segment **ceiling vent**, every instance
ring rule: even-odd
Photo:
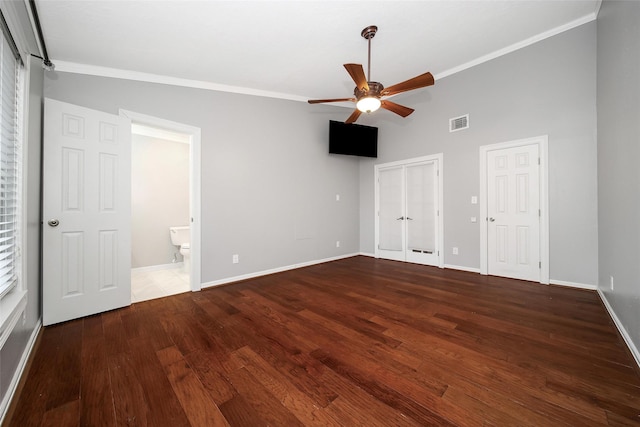
[[[469,114],[453,118],[449,119],[449,124],[450,132],[453,132],[469,128]]]

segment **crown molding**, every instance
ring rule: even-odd
[[[257,96],[264,97],[306,102],[307,98],[301,96],[289,94],[215,83],[181,78],[163,75],[106,67],[56,60],[54,60],[56,71],[122,79],[193,88]]]
[[[564,32],[596,20],[601,2],[596,5],[595,11],[575,20],[542,33],[536,35],[524,40],[475,59],[459,66],[454,67],[434,75],[436,81],[481,64],[526,47]]]

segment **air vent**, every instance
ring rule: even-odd
[[[469,128],[469,115],[467,114],[459,117],[451,118],[449,122],[450,126],[450,132],[453,132]]]

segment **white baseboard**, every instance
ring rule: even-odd
[[[4,419],[7,414],[7,411],[17,389],[17,388],[35,344],[39,333],[42,327],[41,318],[37,323],[27,343],[24,351],[12,378],[6,393],[0,405],[0,425],[4,423]]]
[[[549,284],[569,287],[582,289],[593,290],[597,290],[597,286],[596,285],[592,285],[574,282],[557,280],[551,279],[549,282]]]
[[[463,266],[447,264],[444,264],[444,268],[451,269],[475,273],[480,273],[480,268],[476,268]]]
[[[175,262],[177,263],[173,263],[158,265],[149,266],[133,268],[130,270],[133,272],[147,272],[164,270],[171,269],[177,269],[182,268],[183,264],[183,262]]]
[[[598,287],[597,292],[606,308],[609,314],[613,320],[615,325],[622,336],[624,340],[632,354],[638,367],[640,367],[640,352],[626,330],[610,304],[607,299],[605,294]]]
[[[300,263],[252,273],[221,279],[205,283],[202,284],[202,288],[212,287],[230,283],[249,279],[272,274],[305,267],[342,259],[360,255],[357,253],[352,253],[334,257]]]
[[[370,257],[375,258],[375,253],[371,253],[361,252],[359,253],[358,254],[358,255]]]

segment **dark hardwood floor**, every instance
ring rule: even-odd
[[[295,426],[306,425],[329,426],[561,426],[638,425],[640,421],[640,376],[636,364],[596,293],[363,257],[356,257],[143,303],[44,329],[19,398],[15,401],[6,425],[13,426]]]

